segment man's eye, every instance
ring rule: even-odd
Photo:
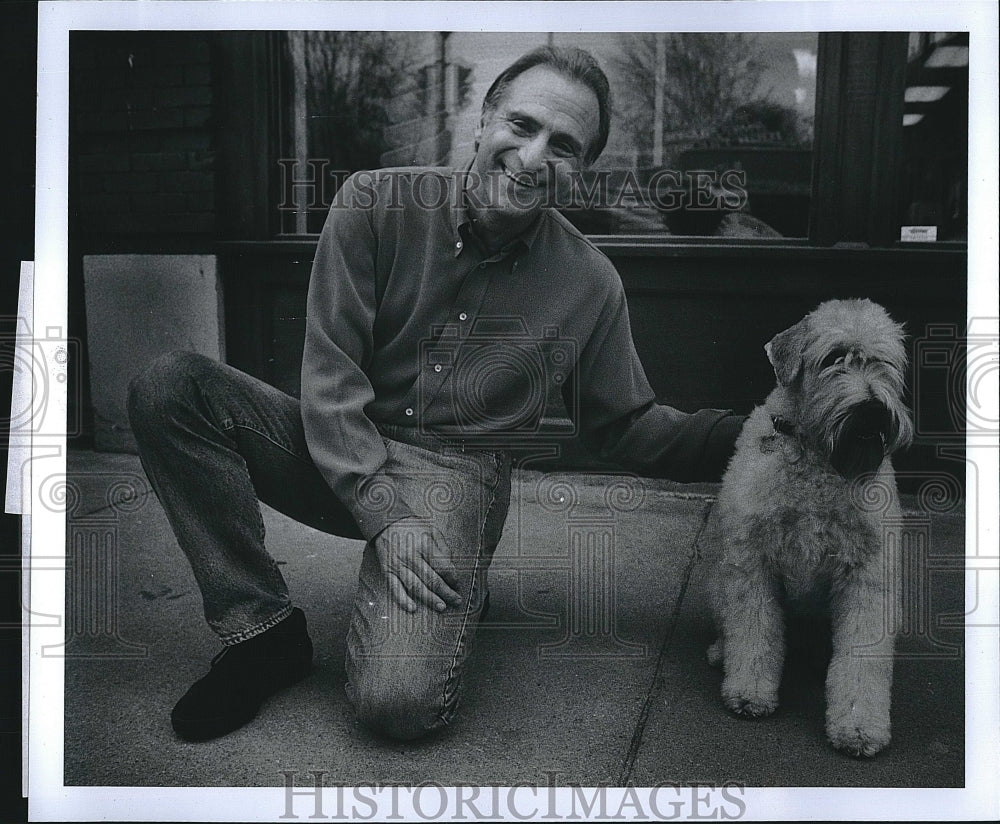
[[[530,130],[527,122],[523,120],[514,119],[509,121],[511,127],[514,132],[520,135],[524,135],[528,134]]]
[[[558,157],[571,158],[576,156],[576,152],[575,147],[570,144],[564,143],[557,143],[552,146],[553,151]]]

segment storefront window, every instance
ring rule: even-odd
[[[909,40],[904,106],[899,221],[901,242],[967,241],[967,206],[969,82],[969,33],[910,33]]]
[[[279,207],[282,234],[318,233],[335,190],[350,171],[381,166],[416,165],[464,166],[470,162],[482,98],[495,76],[519,55],[538,45],[579,46],[594,53],[611,80],[615,114],[608,146],[593,168],[583,175],[572,202],[565,205],[565,214],[585,232],[599,235],[659,235],[752,238],[805,237],[808,233],[816,79],[817,35],[805,33],[751,34],[718,33],[664,34],[292,32],[283,41],[284,130],[279,165]]]

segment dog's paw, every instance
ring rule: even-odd
[[[862,726],[856,722],[852,722],[828,723],[827,734],[832,745],[837,749],[855,758],[872,757],[889,745],[891,737],[889,723]]]
[[[723,690],[723,700],[726,707],[737,715],[750,718],[758,718],[767,716],[773,713],[778,707],[778,700],[776,695],[763,694],[753,694],[749,692]]]

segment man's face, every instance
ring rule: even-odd
[[[535,66],[513,79],[496,107],[485,112],[476,134],[478,148],[471,170],[474,174],[472,185],[480,201],[489,208],[493,219],[519,223],[528,223],[546,203],[563,202],[573,172],[587,166],[585,159],[599,132],[599,107],[597,97],[591,89],[545,66]]]

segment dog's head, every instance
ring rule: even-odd
[[[882,307],[867,299],[826,301],[797,324],[775,336],[765,347],[779,384],[796,399],[797,413],[796,427],[802,437],[828,457],[833,468],[849,480],[878,468],[886,456],[909,445],[913,435],[912,422],[902,399],[907,360],[903,340],[903,330]]]

